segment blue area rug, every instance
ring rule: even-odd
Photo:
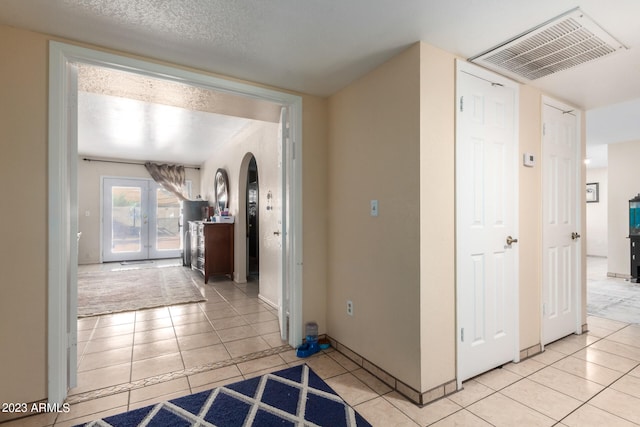
[[[246,426],[314,426],[349,427],[372,426],[368,422],[346,403],[316,374],[305,364],[200,393],[175,399],[84,424],[85,427],[128,427],[147,426],[151,427],[214,426],[223,427]]]

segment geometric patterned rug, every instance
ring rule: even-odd
[[[206,391],[164,402],[84,424],[85,427],[132,427],[139,426],[160,427],[177,426],[217,426],[224,427],[247,426],[322,426],[341,427],[372,426],[366,420],[347,404],[316,374],[306,365],[299,365],[291,368]]]

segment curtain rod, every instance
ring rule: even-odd
[[[93,162],[101,162],[112,163],[123,164],[140,165],[144,165],[144,163],[138,162],[117,161],[113,160],[108,160],[85,158],[87,157],[83,158],[84,161]],[[188,166],[183,166],[186,168],[194,169],[196,170],[200,170],[200,167]]]

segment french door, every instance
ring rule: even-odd
[[[181,203],[177,197],[160,186],[152,180],[140,178],[103,178],[103,261],[110,262],[180,257],[183,242],[180,223]]]

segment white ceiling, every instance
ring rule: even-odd
[[[190,165],[200,165],[254,120],[279,122],[281,106],[269,102],[211,90],[174,81],[162,80],[128,72],[77,63],[78,89],[78,152],[83,156],[102,158],[124,158],[128,160],[179,163]]]
[[[125,158],[130,160],[164,162],[191,165],[199,165],[205,160],[211,157],[213,150],[230,140],[234,135],[248,125],[251,120],[243,118],[205,112],[189,110],[183,108],[100,94],[80,92],[78,98],[78,152],[84,156],[103,158]],[[118,155],[125,152],[126,156]]]
[[[592,109],[586,112],[586,117],[587,151],[586,156],[590,161],[588,168],[602,168],[607,167],[608,159],[607,145],[612,143],[636,141],[640,140],[640,98],[633,100]]]
[[[181,64],[274,86],[322,96],[330,95],[379,65],[416,41],[421,40],[465,58],[474,56],[577,6],[629,49],[578,67],[539,79],[531,83],[549,94],[587,110],[604,109],[615,104],[631,107],[620,114],[640,115],[636,100],[640,99],[640,27],[637,21],[640,11],[640,1],[636,0],[403,0],[328,0],[324,1],[276,0],[265,1],[245,0],[56,0],[1,0],[0,5],[0,23],[11,25]],[[608,121],[600,129],[588,128],[597,133],[612,130]]]

